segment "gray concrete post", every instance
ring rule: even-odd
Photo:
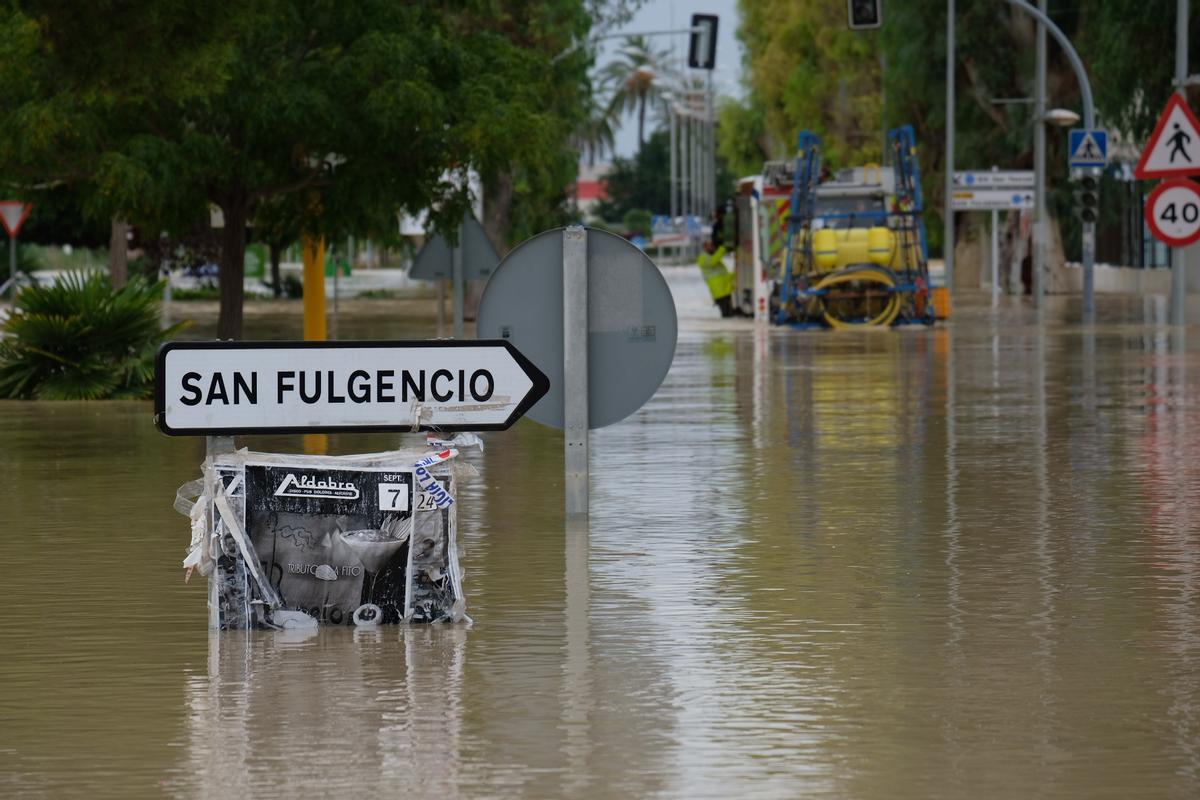
[[[587,230],[582,226],[574,225],[563,230],[564,408],[564,484],[566,517],[586,517],[589,512],[588,304]]]

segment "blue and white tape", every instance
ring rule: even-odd
[[[451,448],[422,458],[414,463],[414,474],[418,489],[426,493],[438,508],[447,508],[455,502],[453,497],[429,471],[428,467],[447,461],[458,455],[458,450]]]

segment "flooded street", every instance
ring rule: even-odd
[[[563,523],[561,433],[524,419],[468,457],[481,473],[458,498],[469,626],[208,633],[204,580],[181,580],[188,521],[171,509],[177,486],[199,476],[204,440],[165,437],[153,429],[151,403],[0,403],[0,554],[7,597],[0,628],[0,796],[317,796],[671,798],[1200,797],[1200,451],[1195,447],[1200,343],[1154,323],[1162,304],[1103,297],[1094,333],[1052,320],[1078,312],[1068,300],[1040,333],[1027,309],[964,307],[948,327],[874,332],[806,332],[711,320],[698,274],[669,269],[682,327],[674,365],[660,392],[635,416],[592,435],[592,519],[578,530]],[[432,304],[416,317],[377,301],[342,306],[342,338],[432,336]],[[250,337],[298,337],[298,305],[246,317]],[[385,449],[396,437],[333,435],[331,453]],[[254,449],[300,451],[300,437],[257,437]],[[203,315],[188,336],[212,336],[212,317]]]

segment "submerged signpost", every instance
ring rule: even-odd
[[[409,274],[414,279],[439,282],[438,309],[440,327],[442,309],[441,282],[449,280],[452,284],[454,337],[461,340],[464,336],[465,300],[466,281],[489,278],[500,259],[480,223],[472,215],[466,215],[458,231],[457,244],[452,246],[441,234],[434,235],[426,242],[415,258]]]
[[[1172,263],[1171,321],[1175,324],[1184,324],[1186,317],[1185,247],[1200,238],[1200,186],[1190,178],[1200,175],[1200,121],[1187,105],[1184,94],[1173,94],[1168,101],[1137,163],[1134,174],[1137,179],[1165,178],[1147,198],[1143,209],[1146,222],[1155,237],[1172,248]],[[1186,13],[1186,6],[1181,4],[1180,9]]]
[[[308,457],[234,450],[232,436],[246,434],[405,431],[451,432],[507,429],[523,415],[565,431],[565,509],[569,520],[588,516],[589,431],[621,420],[641,407],[656,391],[673,362],[678,322],[671,293],[657,267],[639,249],[615,234],[574,226],[537,235],[514,250],[492,276],[479,309],[480,340],[285,342],[173,342],[161,347],[156,363],[155,424],[164,434],[207,436],[203,479],[182,486],[175,507],[191,519],[192,542],[183,566],[209,577],[210,625],[215,628],[283,627],[466,619],[456,545],[456,473],[451,464],[459,448],[479,443],[478,437],[429,438],[434,448],[352,456]],[[463,258],[451,254],[453,276],[463,278]]]
[[[450,461],[478,438],[430,439],[433,451],[422,448],[354,456],[310,457],[233,450],[233,435],[357,431],[466,431],[507,429],[548,392],[550,380],[508,341],[427,341],[243,342],[174,342],[161,347],[156,363],[155,423],[164,434],[207,436],[203,479],[182,486],[175,507],[191,519],[192,540],[183,566],[209,577],[209,621],[213,629],[449,621],[466,619],[456,541],[456,474]]]
[[[998,228],[1000,211],[1020,211],[1034,208],[1034,171],[993,169],[989,171],[962,171],[953,173],[953,182],[955,189],[951,202],[951,210],[956,211],[991,211],[991,236],[990,249],[991,271],[991,303],[993,307],[998,306],[999,284],[999,245]]]
[[[2,201],[0,205],[0,220],[9,236],[9,273],[8,280],[0,285],[0,294],[15,289],[16,283],[17,255],[17,237],[30,212],[33,205],[19,201]]]
[[[527,240],[508,254],[489,281],[480,303],[476,330],[481,337],[513,342],[550,380],[550,389],[527,413],[531,419],[564,430],[566,512],[580,518],[588,514],[588,431],[616,423],[641,408],[659,388],[673,361],[678,329],[677,316],[672,294],[657,266],[642,251],[620,236],[599,229],[572,226],[548,231]]]

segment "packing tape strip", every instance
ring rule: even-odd
[[[455,502],[453,497],[443,488],[438,480],[429,472],[428,467],[450,460],[458,455],[458,450],[451,448],[424,457],[414,462],[414,474],[418,489],[430,495],[435,505],[439,508],[447,508]]]
[[[229,503],[224,487],[218,484],[217,493],[214,501],[221,518],[236,542],[248,569],[258,585],[263,599],[272,610],[283,606],[282,600],[263,574],[257,556],[245,534],[238,519]]]

